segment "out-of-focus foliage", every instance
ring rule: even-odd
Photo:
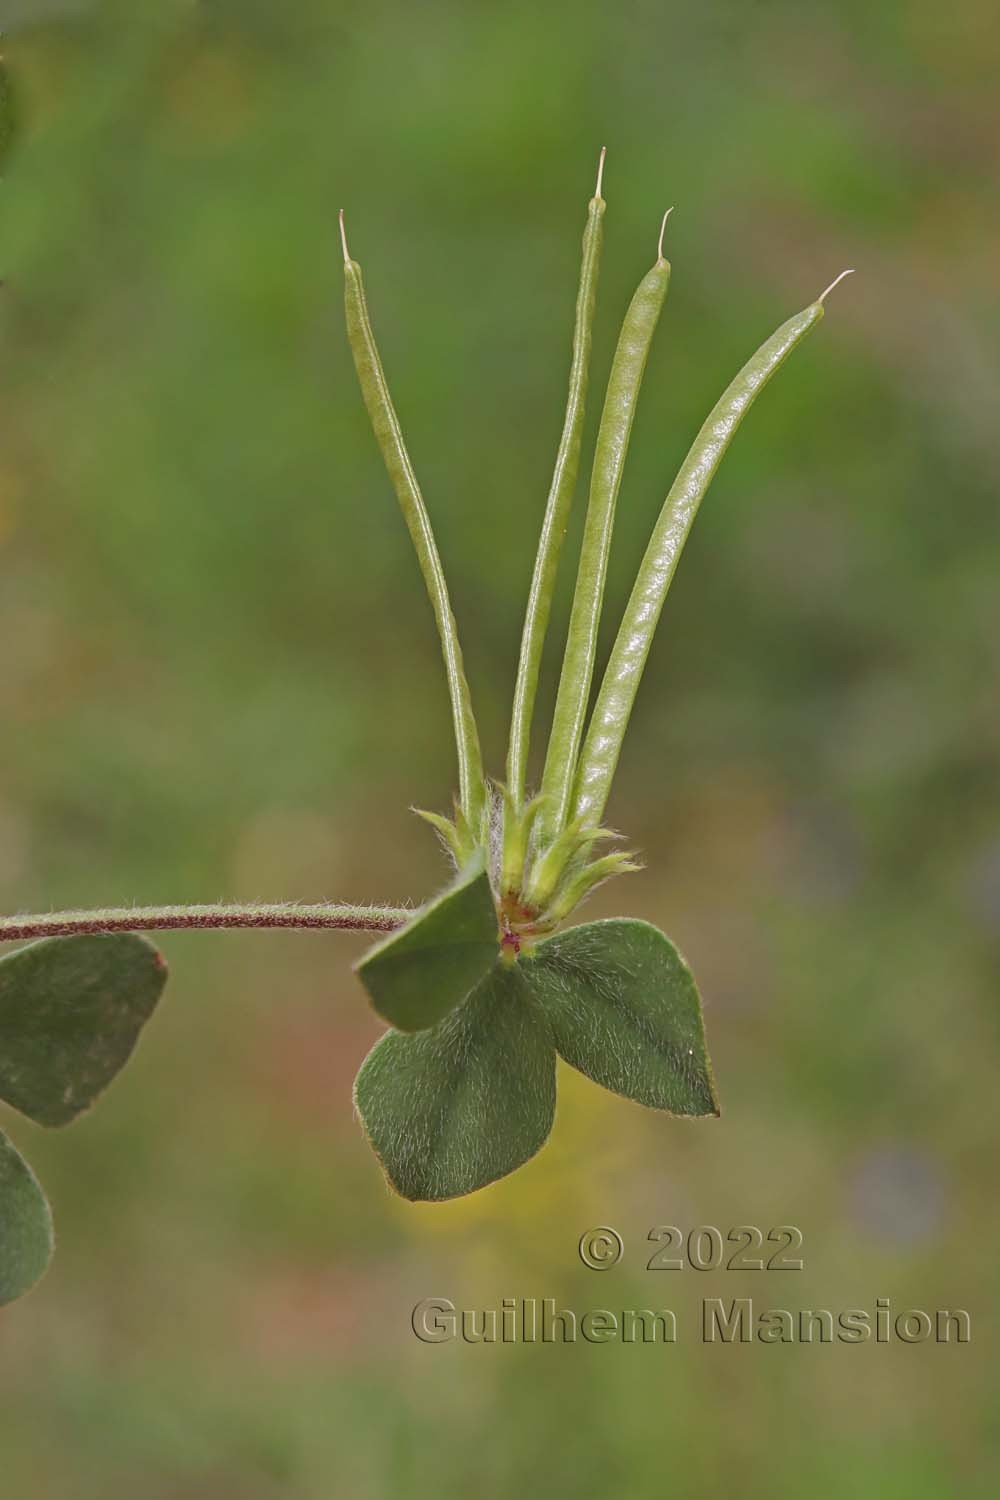
[[[612,562],[605,645],[669,479],[712,401],[764,334],[852,264],[822,327],[755,409],[707,500],[665,611],[608,814],[649,862],[589,914],[628,910],[670,931],[698,975],[724,1114],[719,1122],[663,1122],[561,1070],[557,1122],[546,1151],[513,1178],[465,1202],[416,1209],[390,1199],[350,1112],[350,1080],[379,1029],[348,966],[363,944],[331,934],[192,934],[165,940],[173,991],[105,1107],[59,1138],[17,1136],[54,1200],[61,1252],[43,1287],[0,1319],[0,1435],[4,1493],[90,1497],[544,1495],[767,1494],[917,1499],[996,1492],[996,1384],[987,1330],[997,1308],[996,1089],[1000,952],[1000,589],[995,112],[1000,26],[987,0],[739,4],[732,0],[480,6],[231,1],[16,6],[0,6],[16,127],[0,186],[0,628],[4,724],[0,778],[0,902],[5,910],[142,900],[425,897],[445,868],[408,806],[450,807],[452,748],[432,617],[364,416],[343,334],[335,211],[344,204],[391,382],[439,533],[492,770],[499,773],[518,632],[562,405],[580,234],[599,146],[608,145],[606,242],[595,354],[598,381],[668,203],[673,286],[639,409]],[[701,1297],[740,1295],[769,1306],[963,1306],[974,1318],[970,1346],[706,1347],[693,1322]],[[674,1306],[683,1332],[678,1346],[428,1347],[408,1326],[414,1302],[441,1295],[471,1309],[546,1294],[575,1307]],[[793,1223],[805,1233],[803,1273],[644,1272],[650,1226]],[[598,1222],[625,1235],[624,1266],[601,1275],[578,1268],[576,1239]]]
[[[10,80],[1,54],[0,57],[0,165],[13,139],[14,130],[15,108],[11,95]]]

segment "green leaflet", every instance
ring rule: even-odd
[[[716,1116],[720,1113],[705,1040],[699,996],[692,975],[674,945],[654,926],[632,918],[592,922],[553,936],[538,945],[534,956],[522,961],[533,995],[546,1015],[559,1055],[595,1082],[638,1103],[682,1116]]]
[[[433,1028],[411,1036],[389,1031],[370,1051],[355,1082],[355,1103],[367,1135],[394,1189],[410,1201],[437,1201],[470,1193],[515,1170],[539,1150],[551,1130],[555,1105],[555,1051],[546,1023],[535,1007],[519,964],[508,968],[498,963],[464,1004]]]
[[[594,1081],[637,1102],[680,1116],[711,1116],[719,1113],[696,987],[687,966],[667,937],[646,922],[620,919],[587,924],[541,942],[533,954],[509,966],[498,961],[465,1001],[436,1025],[409,1036],[393,1030],[379,1040],[362,1065],[355,1084],[355,1102],[362,1124],[393,1188],[410,1200],[440,1200],[471,1193],[519,1167],[540,1149],[551,1129],[555,1102],[554,1051]],[[420,970],[418,957],[413,972],[416,984]]]
[[[44,1126],[64,1126],[94,1102],[129,1059],[144,1023],[150,1018],[167,979],[166,964],[155,947],[144,937],[132,933],[42,939],[0,959],[0,1098]]]
[[[409,923],[371,948],[355,968],[379,1014],[391,1025],[402,1031],[416,1031],[432,1026],[467,997],[496,961],[498,945],[498,924],[490,883],[480,856],[447,890],[417,912]]]
[[[27,1293],[47,1270],[54,1248],[54,1233],[49,1205],[33,1172],[6,1136],[0,1130],[0,1306],[8,1304]]]

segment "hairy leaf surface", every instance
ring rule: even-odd
[[[415,1031],[430,1027],[467,998],[497,960],[498,924],[490,883],[481,860],[461,874],[457,881],[421,910],[406,925],[371,948],[356,968],[377,1012],[398,1031]]]
[[[94,1102],[130,1058],[144,1024],[151,1016],[167,979],[167,965],[153,944],[137,933],[46,938],[0,959],[0,1098],[43,1126],[67,1125]]]
[[[539,1150],[551,1130],[555,1106],[555,1051],[546,1023],[534,1003],[519,965],[509,969],[498,963],[467,1000],[433,1028],[412,1035],[390,1032],[379,1040],[363,1064],[355,1084],[355,1102],[367,1135],[394,1189],[410,1200],[441,1200],[473,1192],[519,1167]]]
[[[6,1136],[0,1130],[0,1305],[4,1305],[24,1295],[41,1278],[48,1266],[54,1249],[54,1237],[50,1209],[44,1194],[31,1168]]]
[[[700,999],[691,972],[673,944],[656,927],[635,919],[613,919],[586,924],[555,935],[538,945],[535,955],[522,961],[528,983],[551,1028],[557,1049],[565,1060],[599,1084],[636,1102],[677,1115],[700,1116],[720,1114],[704,1033]]]

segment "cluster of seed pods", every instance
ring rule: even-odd
[[[662,253],[668,210],[661,220],[655,263],[642,279],[628,307],[613,358],[594,453],[581,551],[563,662],[539,793],[527,793],[527,767],[540,667],[563,540],[577,484],[606,204],[602,194],[605,154],[602,150],[584,232],[566,412],[531,582],[517,673],[504,784],[494,790],[484,775],[479,738],[453,614],[430,520],[402,434],[371,327],[360,267],[350,255],[341,213],[348,335],[368,413],[415,546],[438,626],[449,686],[457,749],[459,789],[454,819],[424,813],[446,841],[459,866],[480,848],[489,856],[507,951],[520,952],[521,940],[555,928],[599,881],[636,867],[630,855],[617,851],[591,859],[593,844],[609,835],[602,822],[632,708],[665,598],[699,506],[739,424],[764,386],[823,315],[825,298],[847,270],[814,302],[779,326],[732,380],[697,435],[661,508],[587,723],[617,500],[648,356],[669,288],[671,266]],[[501,835],[491,809],[499,802]]]

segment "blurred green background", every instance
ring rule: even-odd
[[[646,853],[648,870],[601,893],[590,913],[647,916],[675,937],[699,976],[725,1114],[719,1123],[670,1123],[563,1073],[553,1141],[523,1172],[468,1201],[419,1209],[391,1200],[351,1114],[350,1080],[379,1030],[349,969],[361,941],[326,934],[167,934],[173,983],[133,1065],[94,1116],[63,1136],[4,1119],[51,1191],[62,1243],[47,1282],[0,1318],[0,1448],[4,1494],[37,1497],[319,1497],[704,1494],[914,1497],[996,1494],[997,1110],[1000,841],[998,298],[995,93],[1000,25],[990,0],[902,0],[529,4],[220,0],[147,6],[0,0],[7,79],[0,206],[0,624],[4,721],[0,775],[0,909],[191,899],[420,899],[445,876],[431,838],[407,806],[448,807],[454,762],[433,618],[358,397],[343,331],[335,211],[344,204],[391,381],[436,522],[492,770],[499,773],[523,604],[562,411],[580,233],[599,146],[607,145],[607,231],[594,376],[599,390],[628,295],[651,260],[661,211],[671,202],[672,292],[648,373],[619,511],[605,635],[609,637],[666,486],[711,401],[762,337],[850,264],[825,322],[758,405],[712,489],[664,615],[609,815]],[[413,1303],[434,1294],[471,1309],[531,1295],[585,1307],[673,1306],[683,1327],[676,1347],[420,1345],[408,1325]],[[761,1306],[968,1308],[974,1342],[957,1346],[710,1347],[695,1336],[700,1298],[750,1296]],[[650,1227],[791,1223],[804,1230],[804,1272],[646,1272]],[[623,1265],[600,1276],[577,1261],[580,1232],[606,1222],[626,1238]]]

